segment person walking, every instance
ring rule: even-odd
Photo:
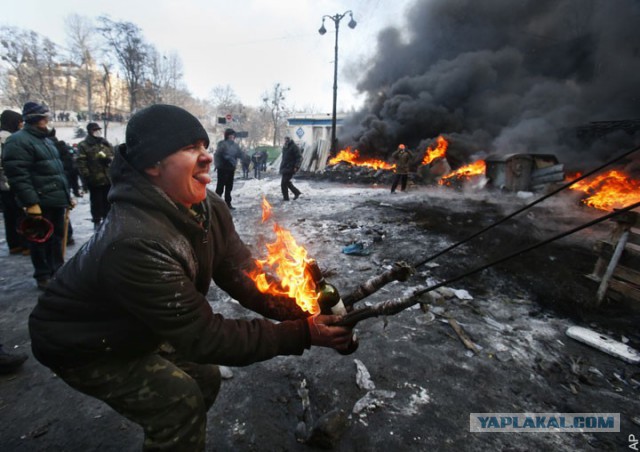
[[[48,127],[49,117],[49,109],[44,105],[34,102],[26,102],[23,107],[22,116],[25,123],[24,127],[7,138],[3,152],[4,168],[11,187],[15,192],[18,203],[25,211],[27,215],[36,219],[43,218],[52,224],[53,233],[45,240],[29,241],[30,254],[38,287],[43,290],[48,284],[53,275],[63,263],[62,241],[65,234],[65,213],[72,203],[68,184],[58,152],[53,143],[48,137],[50,132]]]
[[[84,186],[89,189],[90,199],[90,208],[95,230],[100,224],[107,214],[110,208],[110,204],[107,197],[111,184],[109,176],[109,167],[113,158],[113,152],[112,147],[109,142],[102,137],[101,128],[97,123],[92,122],[87,125],[88,136],[78,144],[78,155],[76,159],[76,165]]]
[[[22,235],[17,232],[18,221],[24,214],[22,210],[17,203],[14,192],[11,188],[3,167],[3,153],[4,145],[8,137],[19,130],[23,127],[23,119],[20,113],[10,110],[4,110],[0,115],[0,194],[2,202],[6,241],[11,255],[18,254],[29,255],[28,244]]]
[[[223,197],[229,209],[233,210],[231,193],[233,189],[234,179],[234,175],[238,160],[241,158],[241,151],[235,140],[236,133],[233,129],[229,128],[224,131],[224,139],[218,142],[214,155],[214,165],[218,174],[218,179],[216,187],[216,192],[218,196]]]
[[[252,154],[251,159],[253,164],[254,172],[254,178],[259,180],[261,178],[261,174],[263,170],[263,160],[265,160],[266,153],[263,149],[258,149]]]
[[[244,366],[282,355],[301,355],[312,346],[329,347],[345,353],[354,351],[351,327],[330,326],[342,318],[334,315],[307,316],[290,297],[262,294],[247,274],[256,267],[250,251],[238,235],[231,216],[222,199],[207,190],[212,156],[208,153],[209,137],[198,119],[179,106],[156,104],[134,113],[126,128],[126,144],[118,147],[111,172],[113,184],[109,197],[113,204],[99,233],[67,262],[38,301],[28,320],[33,356],[74,389],[100,400],[144,429],[144,451],[205,451],[207,412],[217,397],[221,384],[219,365]],[[271,319],[226,319],[214,312],[206,296],[212,281],[244,307]]]
[[[249,171],[251,163],[251,157],[246,150],[242,149],[241,152],[241,162],[243,174],[243,179],[248,180],[249,178]]]
[[[58,139],[56,135],[56,128],[51,128],[49,135],[49,139],[51,140],[58,151],[59,157],[63,165],[65,176],[71,190],[74,190],[72,181],[70,175],[75,165],[73,158],[69,151],[69,148],[65,142]],[[67,230],[66,239],[66,245],[69,246],[75,244],[75,240],[73,236],[74,230],[70,219],[66,218],[66,225]],[[77,190],[73,195],[78,196]]]
[[[302,159],[301,153],[298,147],[291,138],[287,136],[284,143],[280,168],[281,178],[281,189],[284,201],[289,201],[289,189],[294,195],[294,200],[298,199],[301,194],[300,190],[295,187],[291,181],[295,173],[299,170]]]
[[[400,144],[397,149],[392,155],[392,159],[396,162],[395,174],[391,188],[391,193],[394,194],[399,183],[402,192],[406,191],[409,169],[412,156],[410,152],[404,144]]]

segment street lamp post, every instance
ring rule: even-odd
[[[331,143],[331,155],[334,156],[337,154],[336,145],[336,125],[337,103],[337,85],[338,63],[338,45],[339,23],[349,13],[350,19],[348,26],[349,28],[354,29],[357,24],[353,18],[353,14],[350,9],[342,14],[337,14],[333,16],[325,15],[322,18],[322,25],[318,31],[320,35],[324,35],[327,31],[324,25],[325,18],[333,21],[335,26],[335,44],[334,67],[333,98],[332,120]]]

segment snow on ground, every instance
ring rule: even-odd
[[[329,350],[311,349],[300,357],[282,357],[245,367],[232,369],[208,418],[208,450],[312,450],[304,441],[318,448],[318,437],[331,438],[335,451],[368,450],[611,450],[626,446],[628,435],[638,431],[638,369],[565,337],[567,326],[584,323],[579,316],[565,316],[544,305],[562,305],[588,294],[582,274],[592,265],[584,234],[564,244],[458,282],[424,299],[426,313],[417,307],[391,317],[365,320],[356,326],[361,346],[352,356],[341,356]],[[244,180],[236,173],[233,217],[240,236],[252,247],[255,257],[263,257],[265,241],[272,241],[274,220],[289,231],[327,273],[327,278],[344,295],[399,260],[416,263],[528,202],[515,196],[498,198],[485,192],[463,192],[437,187],[411,187],[407,193],[390,194],[387,186],[344,185],[300,178],[293,179],[303,194],[297,201],[282,202],[279,177],[273,169],[261,180]],[[142,431],[103,404],[73,391],[31,357],[19,374],[0,379],[0,417],[12,420],[0,424],[3,449],[15,451],[57,450],[139,451]],[[406,282],[390,284],[358,304],[364,306],[397,297],[411,288],[453,277],[496,251],[510,250],[560,227],[594,217],[559,198],[474,243],[447,254]],[[469,434],[470,412],[621,412],[622,428],[620,434]],[[6,244],[0,240],[0,339],[12,348],[30,353],[26,321],[37,294],[28,257],[7,255]],[[70,257],[93,234],[87,195],[71,213],[77,243],[67,249]],[[228,318],[249,318],[253,316],[213,286],[207,297],[213,309]],[[454,318],[477,347],[477,354],[466,348],[451,327],[448,318]],[[341,251],[353,242],[362,242],[369,255],[349,256]],[[261,197],[266,196],[273,209],[273,219],[261,224]],[[625,332],[632,344],[639,339],[632,330]],[[358,385],[366,371],[372,385]],[[598,319],[589,326],[602,328]],[[308,396],[301,400],[302,386]]]

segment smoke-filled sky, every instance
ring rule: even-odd
[[[376,53],[361,72],[358,87],[368,95],[365,107],[349,121],[340,138],[343,144],[354,144],[364,153],[386,154],[401,142],[423,151],[432,139],[442,134],[449,138],[463,159],[472,160],[476,155],[520,153],[554,153],[565,163],[581,161],[584,165],[607,158],[640,142],[640,132],[634,136],[619,132],[587,145],[575,140],[575,127],[591,122],[640,118],[640,0],[421,0],[408,10],[405,28],[387,28],[378,35]]]

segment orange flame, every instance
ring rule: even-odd
[[[390,170],[395,168],[396,164],[390,164],[381,160],[375,159],[361,159],[358,149],[352,151],[350,146],[342,150],[333,158],[329,160],[328,165],[334,165],[343,161],[351,164],[355,166],[361,166],[370,167],[376,169],[385,169]]]
[[[486,164],[484,160],[479,160],[468,165],[462,167],[444,176],[439,180],[438,185],[450,185],[453,181],[453,177],[457,180],[469,179],[474,176],[485,174]]]
[[[262,223],[264,223],[270,218],[272,213],[272,209],[271,205],[267,202],[266,196],[263,195],[262,208]]]
[[[274,231],[276,235],[276,242],[266,244],[267,254],[266,259],[255,259],[256,269],[248,273],[249,277],[255,282],[257,287],[260,292],[278,296],[287,296],[294,299],[301,309],[313,315],[320,311],[315,282],[307,270],[307,252],[305,248],[298,245],[289,231],[274,223]],[[262,216],[263,222],[271,216],[271,206],[264,197],[262,202],[263,212]],[[268,274],[278,277],[269,279]],[[268,281],[272,279],[281,282]]]
[[[446,139],[441,136],[438,136],[437,141],[437,145],[435,149],[431,146],[427,148],[423,159],[421,163],[423,165],[428,165],[433,161],[438,158],[444,157],[449,144]]]
[[[631,178],[627,175],[619,171],[611,170],[611,171],[595,177],[585,179],[570,186],[571,189],[581,191],[589,195],[587,198],[582,200],[582,202],[597,209],[608,211],[612,211],[616,208],[621,208],[634,203],[640,201],[640,181]],[[578,173],[574,178],[579,177]]]

